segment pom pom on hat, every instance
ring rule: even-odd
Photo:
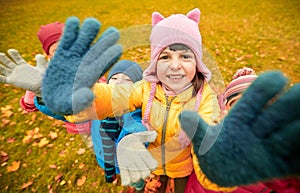
[[[242,76],[251,75],[256,75],[255,71],[251,68],[247,67],[243,67],[243,68],[237,70],[233,77],[233,80],[238,78]]]
[[[155,83],[159,82],[159,81],[156,75],[156,64],[159,56],[162,51],[167,47],[173,44],[183,44],[191,49],[195,55],[197,63],[197,71],[202,73],[207,83],[211,77],[211,73],[202,60],[203,55],[202,50],[202,38],[200,33],[198,24],[200,20],[200,11],[197,7],[189,12],[185,15],[181,14],[174,14],[166,18],[159,13],[155,11],[152,15],[152,29],[150,37],[151,47],[151,61],[150,65],[146,68],[143,75],[144,79],[150,82]]]
[[[225,104],[229,104],[233,102],[233,100],[236,100],[236,96],[245,91],[249,86],[257,77],[257,76],[254,70],[250,68],[246,67],[243,68],[238,70],[237,71],[233,76],[233,80],[228,84],[224,93],[224,96]]]
[[[128,60],[120,60],[113,66],[109,73],[107,78],[107,82],[110,80],[113,75],[120,73],[122,73],[126,75],[134,82],[136,82],[142,79],[142,72],[143,74],[141,67],[136,63],[132,61]]]
[[[63,32],[63,30],[64,24],[63,24],[59,22],[54,22],[40,27],[39,31],[38,31],[37,35],[42,45],[43,49],[48,56],[49,54],[49,50],[50,46],[58,41],[59,41],[60,38]]]

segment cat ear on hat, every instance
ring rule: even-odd
[[[187,13],[189,14],[185,15],[190,19],[194,21],[198,24],[200,20],[200,10],[197,8],[194,9]]]
[[[156,25],[157,23],[165,19],[165,17],[158,12],[153,12],[152,17],[152,26]]]

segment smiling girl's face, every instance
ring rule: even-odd
[[[159,80],[169,88],[175,91],[179,92],[183,89],[189,84],[190,84],[194,77],[196,73],[196,59],[194,53],[190,49],[183,45],[179,44],[175,44],[174,46],[170,46],[164,49],[161,53],[158,59],[157,64],[157,76]]]

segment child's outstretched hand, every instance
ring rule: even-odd
[[[78,17],[69,17],[66,22],[63,35],[54,56],[51,60],[42,84],[42,96],[46,105],[52,112],[64,115],[75,114],[83,110],[92,103],[94,96],[91,88],[106,71],[110,68],[112,64],[118,60],[121,55],[122,50],[121,46],[116,44],[119,39],[119,33],[117,29],[111,27],[106,30],[94,45],[91,44],[97,35],[101,25],[99,21],[93,18],[86,19],[80,29]]]
[[[212,181],[221,186],[232,186],[244,184],[248,184],[269,179],[300,174],[300,84],[297,84],[290,88],[286,89],[287,79],[280,72],[272,71],[263,74],[256,79],[245,92],[242,97],[233,107],[221,123],[215,126],[209,126],[199,117],[197,113],[189,111],[184,112],[180,115],[180,119],[182,127],[191,139],[201,168],[207,177]]]
[[[152,171],[157,168],[157,162],[150,153],[145,147],[144,143],[152,142],[156,139],[157,135],[156,131],[145,131],[143,132],[139,132],[130,134],[124,137],[119,143],[117,147],[117,158],[121,176],[121,181],[122,185],[130,185],[131,183],[135,183],[139,182],[149,176]]]
[[[5,53],[0,53],[0,82],[12,85],[22,89],[27,90],[33,91],[37,95],[41,95],[41,88],[42,80],[47,64],[47,62],[44,56],[38,53],[35,57],[37,65],[33,66],[27,63],[22,57],[17,50],[13,49],[8,49],[8,54],[11,58],[7,57]]]

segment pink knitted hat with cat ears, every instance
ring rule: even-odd
[[[197,64],[197,71],[201,72],[204,77],[206,82],[210,81],[211,76],[211,72],[202,61],[202,40],[198,24],[200,20],[200,10],[197,8],[195,8],[186,15],[180,14],[174,14],[166,18],[159,13],[155,11],[152,15],[152,29],[150,37],[151,47],[151,61],[149,66],[145,70],[143,74],[143,78],[148,81],[154,83],[160,82],[159,81],[156,74],[156,64],[159,56],[162,51],[167,47],[173,44],[179,43],[185,45],[191,49],[195,55]]]

